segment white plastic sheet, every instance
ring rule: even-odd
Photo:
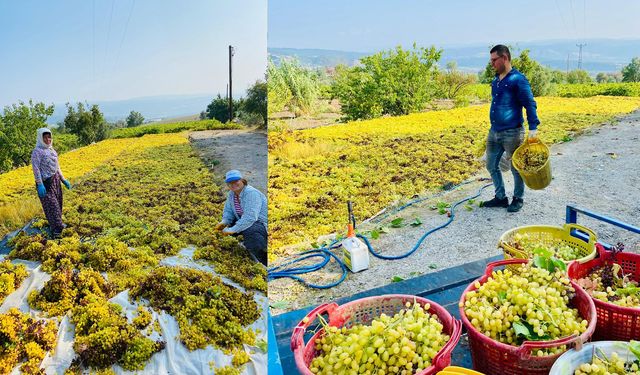
[[[155,332],[149,337],[155,340],[160,339],[166,341],[166,348],[153,355],[144,370],[132,372],[123,369],[116,364],[113,368],[116,374],[191,375],[209,374],[213,372],[209,364],[213,362],[216,367],[231,366],[231,356],[225,355],[222,351],[209,346],[204,349],[190,351],[178,340],[179,328],[176,319],[164,312],[151,309],[154,320],[158,320],[162,337]],[[30,309],[26,298],[32,290],[40,290],[49,279],[50,275],[42,271],[39,262],[14,260],[13,263],[24,264],[30,273],[18,289],[8,296],[0,307],[0,313],[4,313],[13,307],[19,308],[22,312],[29,313],[33,316],[41,318],[40,312]],[[56,350],[45,357],[42,366],[48,375],[61,374],[68,368],[76,354],[73,349],[74,327],[66,316],[60,322]],[[179,255],[163,259],[161,265],[189,267],[216,274],[210,266],[192,259],[194,248],[182,249]],[[245,365],[243,375],[267,375],[267,353],[262,352],[259,348],[245,345],[245,351],[250,354],[251,361]],[[256,335],[258,340],[267,340],[267,319],[268,299],[262,293],[255,293],[254,298],[261,310],[260,318],[249,327],[260,332]],[[130,320],[135,316],[138,304],[129,302],[129,291],[126,290],[113,297],[110,301],[123,307],[123,311]],[[243,287],[222,276],[225,283],[244,291]],[[19,374],[18,368],[13,370],[12,374]]]

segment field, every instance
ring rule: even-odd
[[[249,328],[260,316],[261,308],[254,298],[254,291],[266,292],[265,269],[251,261],[247,253],[234,238],[221,236],[212,230],[221,213],[224,196],[214,177],[191,148],[184,132],[105,141],[61,155],[60,162],[63,170],[75,185],[73,190],[65,191],[64,220],[68,226],[60,240],[49,240],[38,234],[20,234],[11,241],[9,259],[23,259],[41,262],[43,271],[52,275],[42,289],[32,291],[28,298],[30,307],[49,317],[62,318],[66,313],[76,328],[73,346],[78,356],[73,369],[79,372],[80,366],[96,370],[117,364],[130,371],[143,369],[152,355],[165,350],[165,342],[176,338],[162,336],[155,314],[164,311],[174,317],[179,328],[178,340],[191,351],[212,346],[229,353],[239,370],[247,357],[242,344],[261,346],[261,333]],[[33,216],[42,216],[32,186],[34,181],[29,166],[1,176],[3,207],[11,206],[20,211],[25,201],[34,200]],[[107,300],[128,289],[131,302],[140,305],[132,320],[128,319],[120,306]],[[235,288],[214,274],[182,264],[190,257],[180,252],[189,245],[194,249],[192,257],[243,288]],[[26,347],[33,349],[34,343],[18,336],[9,343],[17,356],[22,356]],[[11,370],[17,363],[13,355],[0,358],[0,368]],[[19,283],[22,271],[5,266],[0,271]],[[52,349],[50,341],[36,341],[41,352]],[[179,266],[168,266],[163,262],[171,257],[178,259]],[[19,319],[19,316],[0,315],[0,319]],[[35,222],[35,227],[44,227],[46,222],[42,220]],[[16,336],[0,328],[0,334]],[[41,356],[34,356],[31,360],[38,364]]]
[[[484,166],[477,160],[484,150],[484,138],[489,127],[488,116],[489,104],[476,106],[355,122],[299,131],[281,131],[269,133],[269,177],[270,253],[273,257],[285,254],[283,247],[299,243],[316,241],[318,236],[343,230],[346,220],[346,201],[352,199],[357,220],[362,220],[375,214],[383,208],[397,201],[438,189],[448,183],[456,184],[468,178]],[[539,136],[547,143],[566,141],[586,128],[612,119],[616,116],[628,113],[640,107],[640,98],[598,96],[586,99],[546,97],[537,98],[540,119]]]
[[[134,127],[117,129],[112,131],[110,135],[111,138],[126,138],[139,137],[146,134],[177,133],[187,130],[191,130],[195,131],[202,130],[213,130],[236,129],[242,128],[237,124],[225,124],[213,119],[208,120],[188,121],[175,122],[171,123],[150,124]]]

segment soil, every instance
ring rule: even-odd
[[[233,169],[239,170],[250,185],[258,189],[266,195],[267,187],[267,136],[265,131],[253,129],[242,129],[240,130],[217,130],[199,131],[190,133],[189,138],[192,144],[206,164],[219,179],[218,183],[224,185],[223,181],[226,171]]]
[[[269,297],[273,315],[324,302],[391,283],[395,275],[406,279],[501,254],[496,244],[504,232],[518,226],[542,224],[561,226],[565,221],[565,211],[568,204],[590,210],[636,225],[640,225],[640,110],[616,121],[591,128],[572,141],[551,146],[552,183],[543,190],[525,190],[524,206],[519,213],[508,213],[505,209],[479,208],[477,204],[480,200],[489,200],[494,196],[493,186],[486,188],[474,204],[467,209],[460,205],[455,213],[455,220],[447,227],[429,236],[412,256],[400,260],[386,261],[371,257],[369,269],[356,274],[349,273],[345,282],[336,287],[326,290],[309,289],[289,279],[279,279],[269,283]],[[445,222],[447,218],[431,208],[439,201],[451,203],[475,194],[486,182],[475,182],[412,206],[379,222],[372,221],[358,227],[361,232],[382,226],[389,227],[392,219],[402,216],[407,224],[419,217],[423,223],[417,227],[405,226],[380,235],[379,239],[371,241],[373,247],[385,255],[401,254],[411,249],[426,231]],[[640,236],[579,214],[577,222],[595,230],[599,240],[612,244],[624,242],[628,251],[640,253]],[[307,278],[312,282],[326,283],[337,279],[340,274],[338,266],[333,264]],[[513,178],[510,172],[504,174],[508,197],[512,195]],[[488,177],[488,172],[482,170],[474,178]],[[544,123],[539,130],[544,133]]]

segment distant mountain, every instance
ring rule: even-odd
[[[595,39],[583,41],[587,44],[583,49],[582,68],[593,74],[600,72],[616,72],[629,63],[633,57],[640,57],[640,40],[616,40]],[[562,70],[577,68],[579,49],[575,40],[555,40],[549,41],[518,42],[509,44],[514,49],[513,54],[517,55],[519,50],[529,49],[532,58],[549,67]],[[313,67],[331,67],[341,63],[352,65],[356,64],[359,58],[376,52],[367,53],[311,49],[279,48],[269,48],[268,53],[276,64],[284,57],[296,57],[305,65]],[[477,72],[485,68],[488,60],[488,52],[491,46],[486,45],[446,46],[435,46],[444,50],[440,65],[444,67],[449,61],[456,61],[458,66],[461,70]]]
[[[114,122],[126,118],[132,110],[138,111],[144,116],[146,121],[159,121],[164,119],[195,115],[206,109],[207,106],[217,94],[212,94],[208,95],[175,95],[144,97],[113,101],[94,101],[88,102],[89,105],[98,104],[105,117],[108,122]],[[56,104],[54,114],[46,121],[50,124],[55,124],[63,120],[67,112],[65,104]]]

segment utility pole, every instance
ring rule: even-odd
[[[582,69],[582,49],[587,45],[585,44],[577,44],[576,46],[580,47],[579,48],[579,53],[578,66],[578,70]]]
[[[234,54],[234,50],[233,46],[229,45],[229,82],[228,86],[229,110],[229,121],[230,123],[233,119],[233,109],[232,88],[232,58]]]

